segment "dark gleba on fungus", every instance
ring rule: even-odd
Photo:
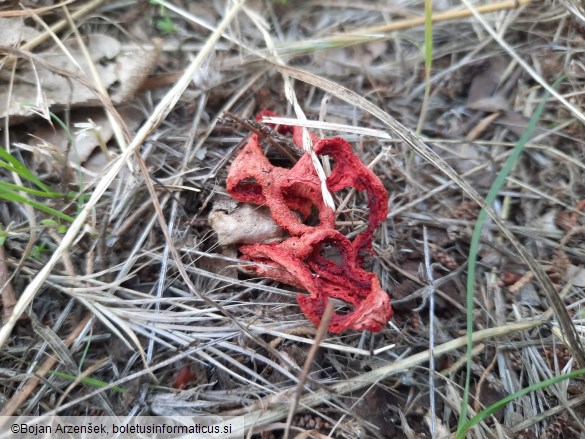
[[[327,187],[333,194],[349,187],[366,192],[369,211],[368,226],[351,241],[335,229],[335,212],[323,202],[320,182],[309,155],[305,153],[292,168],[288,169],[272,165],[263,153],[257,133],[252,135],[231,166],[227,180],[227,191],[235,200],[267,206],[275,223],[291,235],[281,242],[241,245],[239,249],[244,260],[259,263],[248,268],[258,275],[270,278],[307,291],[310,295],[298,294],[297,298],[301,309],[312,323],[318,327],[329,297],[352,305],[353,310],[346,314],[334,314],[328,326],[329,332],[336,333],[349,329],[379,332],[393,316],[388,294],[382,290],[377,275],[362,269],[363,256],[371,253],[373,235],[377,227],[387,217],[388,203],[387,192],[375,174],[362,163],[345,140],[339,137],[320,139],[311,133],[314,152],[318,155],[328,155],[335,161],[331,174],[326,181]],[[302,148],[302,127],[280,127],[281,134],[292,133],[295,144]],[[322,256],[322,250],[328,246],[335,247],[341,256],[341,261],[337,263]],[[309,216],[314,207],[318,213],[319,224],[313,227],[303,223]],[[257,116],[258,120],[273,113],[266,111]]]

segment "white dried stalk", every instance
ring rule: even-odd
[[[321,183],[321,188],[323,199],[326,205],[335,210],[335,206],[333,198],[328,189],[326,183],[326,176],[322,165],[312,147],[312,141],[309,133],[307,129],[303,127],[303,150],[310,155],[314,167]],[[285,64],[278,52],[269,31],[267,23],[259,16],[254,12],[249,9],[244,7],[243,9],[260,31],[264,38],[268,49],[274,58],[273,62],[284,66]],[[291,78],[285,73],[281,72],[284,83],[284,90],[287,101],[292,105],[295,113],[300,122],[307,122],[306,116],[299,103],[293,88]]]

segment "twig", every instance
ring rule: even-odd
[[[394,22],[382,25],[346,31],[343,35],[334,35],[326,40],[337,40],[351,36],[356,36],[369,35],[377,33],[390,33],[398,30],[402,30],[425,24],[425,16],[413,18]],[[509,0],[505,1],[476,7],[475,11],[480,14],[485,14],[504,10],[515,9],[529,4],[533,0]],[[432,15],[432,24],[444,21],[451,21],[469,17],[475,14],[473,10],[467,9],[453,10]]]
[[[307,377],[313,364],[313,361],[320,346],[320,343],[327,331],[327,327],[334,311],[334,302],[329,299],[313,343],[306,358],[302,373],[297,384],[297,386],[294,397],[294,402],[290,406],[286,422],[286,426],[284,434],[284,439],[288,439],[290,433],[290,429],[293,417],[299,405],[299,401],[302,394]]]
[[[4,245],[0,245],[0,296],[3,307],[3,320],[9,319],[12,314],[13,309],[16,303],[16,299],[8,271],[8,266],[6,258],[6,254]]]
[[[219,120],[220,123],[229,124],[235,122],[250,131],[256,134],[281,150],[285,146],[284,152],[292,160],[296,162],[298,160],[290,154],[291,150],[298,158],[305,153],[299,148],[289,139],[266,125],[256,121],[242,118],[226,110],[224,118]]]
[[[436,412],[434,376],[435,374],[434,350],[435,338],[435,317],[434,313],[435,311],[434,284],[428,239],[428,235],[426,226],[423,226],[424,265],[428,292],[429,314],[429,390],[431,417],[432,421],[430,422],[431,436],[433,439],[436,435]]]
[[[475,399],[473,408],[476,413],[480,411],[481,407],[481,403],[480,403],[483,384],[489,374],[496,364],[497,358],[496,354],[494,357],[490,363],[485,369],[480,378],[477,384],[476,389]]]

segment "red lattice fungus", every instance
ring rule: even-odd
[[[312,132],[313,149],[317,155],[329,155],[335,164],[326,181],[327,187],[333,194],[349,187],[366,192],[369,211],[368,227],[351,241],[335,229],[335,212],[323,202],[320,182],[308,153],[304,154],[291,169],[274,166],[268,161],[261,148],[258,135],[253,134],[230,168],[227,180],[227,190],[234,200],[268,206],[273,220],[291,236],[282,241],[268,244],[240,245],[243,260],[259,263],[248,267],[255,273],[308,291],[309,295],[298,294],[297,298],[301,309],[311,322],[318,326],[329,298],[340,299],[354,308],[346,314],[335,313],[328,326],[329,332],[338,333],[348,329],[380,331],[393,316],[389,296],[381,288],[376,275],[362,268],[363,257],[372,252],[372,237],[377,227],[387,216],[388,196],[384,187],[375,174],[362,163],[345,140],[338,137],[319,140]],[[281,127],[280,133],[292,132],[294,142],[302,149],[302,127]],[[341,257],[341,263],[322,257],[322,251],[329,246],[335,248]],[[313,208],[318,212],[319,226],[310,226],[303,223],[311,213]],[[258,119],[272,113],[265,111],[258,115]]]

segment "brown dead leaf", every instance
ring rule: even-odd
[[[40,66],[29,63],[23,63],[14,83],[10,101],[8,97],[8,87],[0,88],[0,102],[9,102],[8,109],[0,111],[0,118],[8,116],[29,117],[36,111],[31,105],[39,106],[41,99],[44,106],[100,106],[101,102],[91,90],[74,80],[61,76]],[[135,45],[122,48],[120,41],[105,35],[92,35],[87,38],[86,44],[91,57],[114,104],[120,104],[128,100],[136,92],[156,61],[160,49],[147,50]],[[57,68],[91,78],[90,68],[75,40],[68,40],[63,43],[69,52],[69,56],[57,48],[41,53],[41,57]]]
[[[63,165],[67,163],[67,167],[81,172],[81,183],[89,184],[94,181],[96,177],[106,169],[110,161],[116,157],[116,151],[109,150],[107,144],[113,137],[113,130],[103,110],[95,108],[76,112],[71,117],[70,126],[73,142],[70,141],[69,134],[61,126],[38,122],[37,127],[31,134],[32,139],[27,144],[21,143],[14,143],[17,147],[33,153],[34,161],[34,168],[42,167],[45,173],[62,179]],[[144,120],[143,113],[133,108],[123,106],[117,110],[125,122],[130,133],[134,132]],[[129,173],[127,169],[120,172],[113,184],[128,177]],[[104,147],[107,155],[99,148],[100,144]]]
[[[79,165],[85,163],[96,148],[101,144],[106,145],[113,136],[114,132],[103,110],[99,109],[87,109],[76,113],[71,116],[72,135],[74,140],[73,144],[69,147],[69,137],[67,132],[59,126],[52,126],[48,124],[39,125],[32,135],[36,141],[29,142],[31,147],[48,150],[59,155],[59,162],[64,162],[64,155],[68,152],[68,160],[70,164]],[[145,118],[139,111],[129,108],[122,108],[118,111],[127,124],[129,131],[134,131]]]
[[[489,112],[494,112],[508,109],[507,98],[498,92],[498,87],[506,68],[507,62],[502,58],[492,58],[487,62],[485,67],[482,72],[476,75],[473,79],[470,86],[466,106],[471,109]]]
[[[89,109],[72,116],[71,121],[72,128],[76,126],[77,130],[72,131],[74,141],[69,149],[68,156],[69,161],[78,165],[85,162],[99,143],[100,136],[103,143],[107,143],[113,135],[113,131],[103,111],[98,109]],[[39,124],[37,129],[31,134],[36,141],[31,142],[31,146],[42,149],[44,148],[57,153],[63,157],[67,152],[69,144],[68,134],[59,126],[51,126],[48,124]],[[82,123],[85,129],[80,129]]]

